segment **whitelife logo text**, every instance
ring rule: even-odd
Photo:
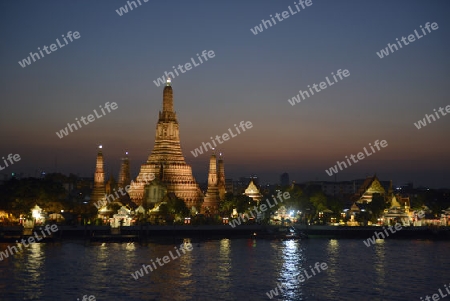
[[[161,267],[168,263],[172,260],[174,260],[180,257],[182,256],[180,255],[186,254],[186,251],[192,251],[193,247],[191,243],[182,243],[179,249],[175,246],[174,248],[178,256],[175,256],[170,250],[169,253],[170,257],[167,255],[162,258],[158,257],[155,261],[158,263],[159,267]],[[147,274],[154,271],[158,267],[152,259],[151,261],[151,265],[147,265],[143,264],[141,270],[136,270],[134,273],[130,273],[133,278],[133,279],[138,280],[139,278],[144,276],[144,272]],[[180,253],[181,250],[183,254]],[[161,263],[161,259],[162,261],[164,263]]]
[[[42,236],[41,238],[36,232],[34,232],[34,236],[30,236],[25,240],[26,239],[21,239],[21,244],[17,244],[22,251],[22,246],[27,247],[31,244],[41,240],[47,236],[44,232],[44,230],[45,230],[49,236],[53,233],[57,232],[59,230],[56,224],[51,225],[47,224],[46,226],[45,224],[45,228],[43,231],[41,226],[41,228],[40,228]],[[8,247],[5,251],[1,252],[0,253],[0,261],[3,261],[3,258],[8,258],[10,254],[12,257],[14,254],[19,252],[16,246],[8,246]],[[17,239],[15,243],[18,243]],[[28,244],[27,246],[27,242],[28,240]]]
[[[70,43],[66,40],[66,37],[72,42],[77,39],[81,37],[79,32],[77,31],[73,32],[69,31],[66,36],[62,35],[65,44],[61,44],[61,43],[57,37],[56,41],[59,47],[60,48],[58,48],[56,44],[52,44],[48,47],[44,44],[42,51],[40,47],[38,47],[38,49],[39,53],[34,53],[30,52],[30,56],[29,56],[21,61],[18,62],[21,67],[24,68],[32,63],[31,59],[35,62],[37,57],[38,60],[44,57],[44,55],[43,50],[44,50],[46,54],[50,54],[53,52],[57,51],[57,50],[64,47]]]
[[[201,54],[201,58],[198,52],[197,57],[200,63],[198,64],[197,65],[193,57],[191,60],[192,64],[191,66],[191,63],[188,62],[183,65],[179,64],[177,67],[173,66],[172,67],[174,72],[169,71],[169,72],[166,71],[163,76],[153,81],[158,88],[161,84],[167,83],[166,82],[166,80],[172,79],[176,76],[180,76],[180,75],[177,70],[177,69],[182,73],[184,73],[192,69],[193,64],[194,67],[200,66],[203,62],[202,58],[206,61],[208,61],[208,57],[212,59],[216,56],[213,50],[209,50],[209,51],[204,50]],[[184,66],[185,70],[182,70]]]
[[[331,80],[327,77],[329,76],[325,77],[326,81],[321,82],[317,85],[315,82],[312,86],[308,85],[309,92],[311,93],[311,96],[314,95],[314,91],[317,93],[322,91],[338,82],[337,76],[339,77],[342,82],[343,78],[343,77],[347,77],[351,75],[348,69],[344,69],[342,72],[340,68],[339,70],[336,71],[336,76],[333,71],[331,73],[334,80],[334,82],[330,81]],[[298,94],[290,99],[288,99],[288,101],[293,107],[296,103],[300,103],[302,99],[305,100],[307,96],[309,99],[310,95],[307,90],[303,91],[299,89],[299,94]]]
[[[369,145],[373,153],[371,153],[367,151],[366,147],[363,148],[364,152],[359,152],[356,156],[352,154],[351,154],[349,159],[347,155],[345,157],[347,161],[348,165],[343,160],[342,162],[338,161],[336,165],[324,171],[330,176],[331,176],[338,173],[338,166],[341,171],[344,170],[342,169],[348,167],[352,165],[350,159],[355,163],[359,162],[365,158],[365,155],[370,156],[374,153],[376,152],[374,148],[370,142]],[[381,140],[381,142],[380,143],[377,139],[374,143],[374,145],[379,152],[380,149],[381,151],[380,146],[384,148],[389,145],[388,144],[386,140]],[[354,158],[357,156],[358,160]]]
[[[136,9],[139,6],[137,6],[136,1],[137,1],[139,4],[140,7],[142,5],[141,0],[139,0],[133,1],[127,1],[127,5],[125,5],[116,10],[116,11],[119,16],[123,16],[121,15],[128,13],[128,8],[129,6],[131,12],[133,9],[132,3]],[[150,0],[142,0],[145,4],[146,3]],[[128,7],[127,6],[128,4]]]
[[[99,209],[115,201],[115,200],[120,198],[118,192],[120,192],[121,196],[126,196],[126,195],[132,187],[135,187],[141,184],[145,184],[144,185],[149,183],[155,179],[155,175],[152,173],[144,175],[142,180],[137,180],[136,182],[132,181],[131,182],[131,183],[123,188],[122,187],[118,188],[118,191],[115,190],[117,189],[113,189],[112,193],[108,195],[106,193],[104,199],[99,200],[98,202],[94,203],[94,206],[98,209]],[[125,188],[125,192],[123,191]]]
[[[207,152],[208,150],[207,145],[211,151],[212,150],[217,147],[216,141],[221,144],[226,141],[230,139],[231,134],[231,138],[233,138],[237,136],[237,135],[241,133],[237,125],[235,124],[234,124],[237,134],[233,134],[233,132],[229,127],[228,131],[230,135],[229,136],[227,132],[222,134],[221,136],[217,135],[216,134],[216,138],[210,137],[211,141],[214,145],[214,147],[208,142],[203,142],[201,146],[198,148],[191,152],[194,157],[196,157],[200,154],[203,154],[203,151]],[[241,121],[239,125],[239,126],[244,133],[247,129],[251,129],[253,126],[251,122],[249,121]],[[223,141],[221,139],[222,137]]]
[[[401,41],[402,41],[404,46],[408,45],[416,40],[416,36],[418,40],[419,39],[427,35],[427,34],[424,28],[420,25],[423,35],[421,35],[416,31],[418,30],[414,30],[415,36],[414,34],[410,34],[406,39],[406,37],[402,36]],[[393,44],[388,43],[386,48],[380,50],[380,52],[376,52],[376,53],[380,58],[381,59],[390,54],[389,51],[392,53],[399,50],[399,49],[395,43]],[[425,27],[429,33],[431,32],[430,28],[434,30],[438,30],[438,23],[434,22],[430,24],[430,22],[425,23]],[[398,38],[396,38],[397,43],[401,50],[402,46],[402,42],[401,44]],[[408,39],[409,43],[405,40]]]
[[[99,119],[106,115],[105,111],[103,110],[106,109],[110,114],[111,110],[115,110],[119,107],[118,106],[116,102],[111,102],[113,103],[106,102],[104,107],[100,106],[99,106],[103,114],[102,116],[98,114],[96,109],[93,110],[95,116],[92,114],[88,115],[86,119],[83,115],[80,119],[79,121],[78,118],[75,118],[76,122],[77,122],[78,126],[74,123],[67,123],[67,127],[66,127],[58,132],[56,132],[56,135],[61,139],[66,136],[69,135],[69,129],[71,134],[74,130],[77,130],[82,127],[80,120],[83,122],[84,125],[88,125],[88,124],[93,122],[97,119],[95,118],[96,116],[98,120]]]
[[[20,155],[18,154],[14,154],[14,156],[11,152],[7,157],[7,159],[3,158],[5,157],[2,157],[5,167],[2,167],[0,162],[0,171],[3,170],[10,165],[14,164],[14,162],[17,162],[21,160]],[[7,160],[11,163],[9,165],[7,161]]]
[[[292,7],[288,5],[289,11],[284,11],[280,14],[281,13],[276,13],[275,16],[279,22],[280,22],[302,11],[301,10],[299,6],[300,5],[301,6],[303,10],[312,5],[312,0],[308,0],[304,1],[303,0],[299,0],[297,5],[297,2],[294,2],[295,7],[296,11],[291,8]],[[268,30],[267,24],[268,25],[272,28],[272,23],[273,21],[273,26],[277,24],[273,16],[271,14],[270,17],[272,21],[262,19],[260,24],[259,25],[252,28],[249,30],[255,35],[256,35],[263,32],[264,28]]]
[[[268,209],[271,208],[275,207],[278,203],[277,199],[272,195],[273,201],[274,199],[274,204],[272,205],[269,200],[270,199],[266,199],[266,202],[269,207],[270,208],[267,208],[266,204],[260,204],[258,208],[262,211],[260,213],[255,205],[253,209],[249,208],[249,212],[253,218],[256,218],[254,214],[253,215],[253,210],[256,214],[257,217],[259,213],[260,215]],[[245,218],[247,218],[247,222],[250,218],[247,213],[243,213],[245,214],[238,215],[238,217],[230,221],[229,224],[234,229],[237,225],[241,225],[242,222],[245,222]],[[285,198],[286,199],[290,199],[290,193],[288,192],[284,192],[278,191],[278,192],[277,196],[280,202],[283,202]]]
[[[436,113],[436,109],[433,109],[435,116],[431,114],[430,115],[426,114],[425,113],[425,118],[424,118],[420,120],[416,123],[414,123],[417,129],[421,129],[423,127],[427,126],[427,124],[431,124],[432,120],[433,122],[437,120],[437,119],[441,119],[437,111]],[[449,112],[450,114],[450,105],[447,105],[445,108],[446,113],[444,113],[444,108],[440,107],[438,110],[441,114],[442,116],[446,116]]]

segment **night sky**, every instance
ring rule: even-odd
[[[289,172],[291,180],[299,182],[311,180],[336,180],[324,171],[352,154],[356,155],[376,140],[387,140],[388,146],[336,174],[337,181],[361,178],[376,173],[381,180],[393,180],[397,186],[411,180],[415,186],[450,187],[450,145],[449,141],[450,117],[444,116],[420,129],[413,125],[435,110],[449,105],[450,1],[312,1],[312,5],[255,35],[249,30],[278,13],[296,9],[293,0],[259,1],[148,1],[121,16],[115,11],[128,3],[122,0],[104,1],[0,1],[0,93],[1,97],[0,124],[0,156],[19,153],[21,161],[0,171],[4,174],[14,172],[34,176],[41,171],[70,173],[93,176],[98,143],[103,145],[106,171],[117,177],[122,153],[129,151],[133,178],[153,148],[158,111],[162,109],[162,86],[158,87],[152,82],[174,67],[189,62],[204,50],[213,50],[216,56],[173,79],[174,105],[180,126],[181,144],[187,163],[191,165],[198,183],[206,181],[210,151],[195,158],[191,152],[212,136],[221,135],[242,121],[252,121],[252,128],[219,146],[224,153],[226,178],[257,174],[263,182],[278,182],[280,173]],[[87,116],[107,102],[117,102],[118,108],[61,139],[55,134],[81,116]],[[315,83],[323,82],[339,69],[348,69],[351,75],[293,106],[287,101]],[[23,68],[17,63],[44,46],[49,46],[69,32],[79,31],[80,37]],[[421,29],[428,22],[438,24],[439,28],[381,59],[376,52]]]

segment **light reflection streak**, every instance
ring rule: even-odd
[[[327,252],[326,261],[328,268],[324,274],[331,285],[329,289],[333,289],[335,291],[339,291],[341,283],[341,280],[337,272],[339,272],[334,267],[339,266],[340,249],[340,245],[339,240],[335,239],[330,239],[326,247]]]
[[[219,258],[219,264],[218,279],[227,283],[226,289],[228,289],[230,284],[229,282],[230,276],[231,267],[230,250],[230,240],[228,239],[223,239],[220,241]]]
[[[25,260],[24,265],[28,268],[25,279],[28,284],[28,297],[32,299],[40,299],[42,296],[42,292],[44,285],[43,281],[45,277],[43,270],[43,267],[45,259],[44,244],[42,243],[31,243],[27,249],[28,256],[25,256]]]
[[[282,264],[278,281],[284,284],[288,289],[284,291],[284,295],[287,296],[291,301],[299,296],[298,290],[299,292],[300,283],[298,277],[302,269],[303,263],[305,260],[303,252],[301,248],[300,241],[292,240],[288,240],[283,242],[281,249],[282,253]]]
[[[385,244],[385,240],[378,240],[377,238],[376,244],[372,246],[375,250],[374,266],[375,272],[377,276],[377,287],[381,288],[382,287],[384,286],[385,280],[385,254],[386,250],[385,249],[386,245]]]
[[[328,266],[338,266],[338,259],[340,254],[339,251],[340,247],[339,242],[337,239],[330,239],[327,246],[327,253],[328,251],[327,258],[327,262]],[[335,274],[336,274],[335,269],[331,269],[327,270],[327,275],[328,273],[332,282],[334,282],[338,280],[334,278]]]
[[[185,255],[182,251],[179,251],[181,255],[182,256],[174,260],[180,260],[179,267],[179,276],[180,274],[179,285],[182,287],[188,287],[192,285],[193,284],[192,275],[192,267],[194,259],[192,258],[194,258],[192,253],[196,251],[196,246],[198,245],[191,243],[193,242],[189,239],[184,239],[183,242],[185,244],[191,244],[192,246],[192,251],[186,251]],[[171,252],[176,255],[175,249]],[[178,249],[181,246],[177,246]]]

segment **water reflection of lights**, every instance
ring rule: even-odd
[[[298,247],[299,246],[298,241],[294,240],[286,240],[285,242],[284,240],[284,245],[285,245],[287,249],[295,249],[295,251]]]
[[[330,239],[329,243],[328,247],[329,245],[329,248],[335,251],[337,251],[337,250],[339,247],[339,243],[337,239]]]
[[[194,258],[192,253],[195,251],[191,251],[191,252],[182,253],[181,257],[180,257],[175,260],[180,260],[180,270],[181,284],[185,285],[186,286],[192,285],[192,272],[193,258]],[[189,239],[184,239],[183,242],[185,244],[191,244],[193,249],[191,250],[195,250],[195,248],[199,246],[197,244],[197,246]]]
[[[126,249],[129,251],[135,251],[136,249],[135,243],[133,242],[129,242],[131,243],[127,243]]]
[[[327,250],[328,254],[327,259],[328,266],[338,266],[338,261],[340,253],[339,251],[340,247],[339,242],[337,239],[330,239],[327,245]],[[326,273],[330,275],[329,276],[330,281],[335,282],[338,286],[339,284],[339,280],[334,277],[336,273],[335,269],[328,269]]]
[[[327,246],[328,256],[328,261],[331,263],[336,263],[337,259],[339,255],[339,250],[340,246],[339,245],[339,241],[336,239],[330,239]]]
[[[30,253],[29,257],[29,264],[34,267],[35,270],[39,269],[42,265],[44,260],[43,255],[43,244],[39,243],[34,243],[30,244],[28,249]]]
[[[247,241],[247,245],[250,247],[251,247],[255,248],[257,244],[257,238],[256,240],[257,234],[255,233],[254,232],[251,239],[250,237]]]
[[[101,250],[97,253],[97,259],[99,262],[104,261],[108,259],[109,253],[108,249],[109,245],[108,243],[102,243],[99,249]]]
[[[300,241],[292,240],[283,241],[283,245],[281,249],[282,254],[282,266],[280,272],[280,279],[277,281],[286,285],[287,289],[285,292],[285,296],[292,301],[297,295],[296,290],[298,289],[299,285],[297,278],[300,273],[302,269],[303,261],[305,260],[303,252],[301,248]]]
[[[38,243],[32,243],[27,250],[28,253],[26,265],[28,272],[28,278],[23,280],[28,283],[30,289],[27,297],[34,299],[34,298],[39,299],[42,297],[42,288],[44,284],[42,283],[42,279],[45,279],[42,269],[45,260],[44,251],[44,244]]]
[[[222,253],[228,255],[229,255],[230,251],[230,240],[228,239],[222,239],[220,242],[220,253],[222,256]]]
[[[375,248],[374,268],[377,275],[377,283],[381,285],[385,284],[385,251],[386,253],[385,246],[385,241],[383,240],[377,240],[377,243],[372,247]]]
[[[228,239],[223,239],[220,241],[219,262],[219,266],[218,279],[222,281],[228,285],[230,284],[229,282],[230,278],[231,266],[230,251],[231,253],[230,240]]]

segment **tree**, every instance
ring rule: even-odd
[[[303,209],[304,205],[303,207],[302,201],[305,199],[302,197],[304,194],[302,190],[298,185],[293,184],[285,191],[289,192],[290,198],[284,201],[286,208],[293,208],[297,210],[302,209]]]
[[[234,207],[235,209],[235,203],[233,199],[234,197],[232,193],[231,192],[227,192],[229,193],[226,193],[225,198],[221,203],[220,201],[219,210],[219,214],[222,216],[231,216],[233,209]]]
[[[327,209],[327,198],[325,194],[322,191],[314,193],[310,198],[310,201],[313,206],[315,207],[317,213],[318,212],[323,211]]]
[[[63,206],[63,202],[67,195],[67,194],[61,183],[53,181],[49,179],[25,178],[20,180],[13,178],[3,184],[1,188],[2,201],[1,204],[1,209],[8,210],[16,216],[29,213],[32,207],[37,204],[43,209],[48,212],[54,208],[58,208],[59,212]]]
[[[164,216],[167,223],[172,223],[176,219],[181,219],[189,215],[190,212],[186,205],[184,201],[175,196],[175,194],[171,193],[166,195],[163,199],[163,203],[159,207],[160,216]]]
[[[225,197],[225,200],[220,204],[219,208],[219,212],[225,216],[230,216],[234,208],[235,209],[236,209],[238,213],[243,213],[249,210],[248,209],[248,208],[252,209],[255,205],[256,207],[257,202],[253,201],[253,199],[245,195],[241,195],[235,196],[231,193],[227,193]]]
[[[410,198],[411,204],[411,208],[414,210],[419,210],[425,205],[426,199],[424,194],[418,194],[416,195],[412,195]]]
[[[329,198],[327,202],[328,204],[328,208],[333,211],[333,216],[337,218],[340,218],[340,213],[343,211],[344,207],[342,202],[337,199],[333,197],[334,198]]]
[[[377,193],[374,193],[372,197],[372,201],[371,202],[367,204],[367,210],[369,210],[369,214],[370,213],[368,217],[372,222],[376,223],[378,218],[383,214],[384,210],[384,209],[388,208],[388,203],[386,202],[384,197]]]

